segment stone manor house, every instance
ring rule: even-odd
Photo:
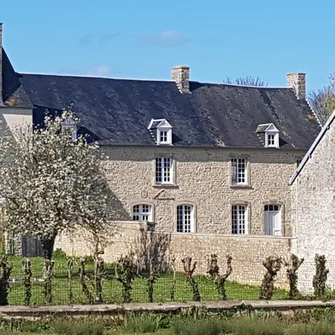
[[[115,197],[114,220],[118,222],[121,228],[118,238],[105,249],[106,260],[114,260],[133,246],[140,229],[145,224],[146,229],[169,236],[169,244],[166,251],[169,256],[173,255],[178,261],[185,256],[190,256],[198,262],[198,272],[206,272],[206,256],[214,252],[218,254],[223,266],[227,252],[232,254],[234,270],[231,278],[238,281],[259,284],[263,273],[262,260],[269,255],[286,256],[290,253],[294,228],[292,221],[292,199],[289,180],[322,128],[306,100],[306,78],[304,73],[291,73],[287,75],[287,87],[255,87],[191,81],[189,66],[177,66],[172,68],[171,80],[136,80],[16,73],[2,46],[2,26],[0,25],[0,94],[0,118],[10,128],[21,122],[39,123],[44,117],[46,110],[59,111],[72,103],[74,111],[81,121],[73,129],[74,135],[85,133],[99,142],[109,157],[109,183]],[[56,246],[70,254],[85,255],[91,252],[83,233],[76,236],[59,236]],[[285,272],[279,276],[279,283],[285,284]]]

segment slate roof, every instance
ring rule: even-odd
[[[2,49],[2,77],[3,79],[2,96],[4,104],[11,107],[26,108],[32,108],[33,106],[22,86],[20,80],[20,74],[16,73],[12,66],[8,57],[4,49]]]
[[[22,74],[20,80],[29,98],[35,107],[34,118],[35,123],[41,122],[45,109],[60,110],[73,103],[73,110],[81,120],[81,131],[90,132],[93,138],[99,140],[101,144],[122,145],[155,145],[147,128],[151,119],[165,119],[173,125],[174,146],[218,146],[263,148],[262,142],[255,132],[259,124],[272,123],[280,130],[281,148],[292,149],[308,149],[320,130],[320,126],[306,101],[297,99],[292,89],[284,88],[253,87],[190,82],[190,94],[181,94],[173,81],[132,80],[50,75]]]

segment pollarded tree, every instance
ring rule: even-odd
[[[61,116],[56,117],[46,116],[44,126],[33,130],[29,127],[25,126],[15,129],[14,136],[5,136],[0,139],[7,155],[2,154],[0,189],[3,200],[1,204],[6,214],[5,229],[24,236],[33,236],[40,239],[46,258],[51,259],[53,249],[56,236],[62,232],[73,232],[79,227],[86,229],[92,233],[97,247],[107,221],[108,195],[109,190],[107,185],[103,163],[104,157],[97,144],[91,144],[87,142],[84,136],[72,137],[73,125],[78,121],[71,111],[65,110]]]

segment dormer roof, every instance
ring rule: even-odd
[[[256,133],[260,133],[270,131],[278,132],[279,131],[275,126],[273,123],[268,123],[264,124],[260,124],[257,126]]]
[[[151,120],[148,127],[149,130],[153,129],[164,128],[171,129],[173,128],[171,124],[165,119],[151,119]]]

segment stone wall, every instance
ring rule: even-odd
[[[335,210],[335,173],[334,169],[335,163],[335,157],[334,153],[335,145],[335,124],[333,122],[313,152],[292,186],[293,215],[292,219],[295,226],[294,237],[292,245],[292,251],[300,257],[304,257],[306,261],[300,266],[299,277],[299,289],[307,293],[313,292],[312,282],[315,271],[315,263],[314,258],[316,253],[323,254],[326,256],[328,266],[330,270],[328,283],[330,287],[335,288]]]
[[[207,268],[207,260],[211,253],[216,253],[219,258],[219,265],[223,271],[226,266],[226,255],[231,254],[233,258],[233,273],[229,279],[238,282],[253,285],[260,285],[262,279],[265,272],[262,262],[266,257],[271,255],[282,257],[288,257],[290,250],[290,238],[280,237],[250,236],[230,236],[218,234],[199,234],[160,234],[152,239],[158,244],[156,257],[160,263],[166,262],[167,264],[171,264],[171,259],[176,258],[175,264],[177,271],[183,271],[181,259],[187,256],[192,257],[197,263],[197,274],[206,274]],[[150,240],[150,234],[143,236],[139,228],[142,226],[128,222],[122,224],[116,235],[110,238],[110,241],[105,249],[104,259],[108,262],[115,262],[122,255],[126,255],[133,251],[137,259],[142,258],[144,253],[143,246],[144,248],[143,239]],[[57,239],[56,248],[60,248],[70,255],[80,256],[91,255],[93,250],[90,241],[89,235],[81,232],[76,236],[71,238],[64,235]],[[287,288],[287,283],[284,270],[280,271],[276,285]]]
[[[305,151],[271,149],[245,150],[222,148],[211,149],[203,148],[157,147],[128,147],[105,147],[106,152],[109,157],[108,168],[108,177],[113,196],[111,220],[128,221],[132,220],[132,205],[137,204],[150,204],[153,208],[153,219],[157,231],[170,233],[176,231],[176,206],[181,203],[192,203],[195,207],[196,232],[207,233],[232,234],[231,209],[233,204],[248,204],[248,216],[249,222],[248,233],[252,235],[264,235],[264,205],[271,203],[282,205],[282,215],[283,235],[291,236],[291,197],[288,182],[290,177],[296,168],[296,162],[303,157]],[[172,156],[175,161],[175,185],[154,185],[155,164],[155,158],[160,155]],[[249,173],[249,184],[241,187],[231,186],[231,158],[245,157],[248,161]]]

